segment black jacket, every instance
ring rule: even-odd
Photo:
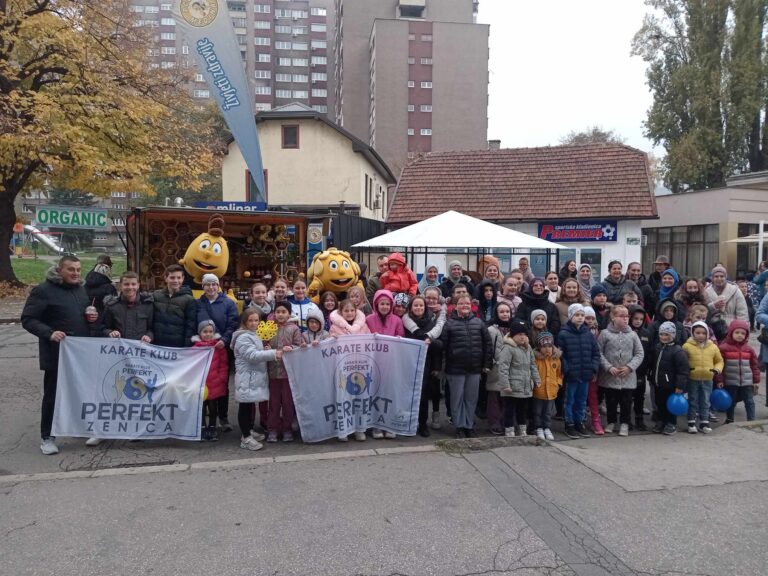
[[[448,276],[445,276],[441,282],[439,287],[444,298],[451,298],[454,284]],[[469,277],[464,275],[458,282],[459,283],[464,284],[467,289],[469,297],[473,297],[475,294],[475,289],[474,285]]]
[[[643,348],[644,356],[643,361],[641,364],[636,370],[638,381],[646,376],[651,361],[653,346],[652,348],[653,340],[652,331],[650,326],[644,325],[638,329],[632,328],[637,335]],[[630,316],[630,327],[632,317],[636,311],[642,311],[645,316],[645,310],[639,306],[631,306],[629,310]]]
[[[418,327],[412,332],[405,328],[405,337],[423,341],[427,339],[429,332],[435,327],[437,319],[431,311],[427,309],[424,316],[419,320],[414,320]],[[440,370],[442,363],[442,342],[438,339],[431,342],[428,347],[424,371],[424,378],[426,379],[430,377],[431,372]]]
[[[634,282],[630,280],[624,275],[622,275],[618,283],[614,282],[610,275],[604,278],[602,285],[606,290],[608,301],[609,302],[615,305],[621,305],[623,301],[623,297],[625,293],[632,291],[636,293],[639,299],[643,300],[643,295],[639,287]]]
[[[85,319],[85,309],[90,303],[85,288],[80,284],[74,285],[66,284],[53,266],[47,273],[46,281],[33,288],[25,304],[21,317],[21,321],[23,328],[39,338],[39,365],[41,370],[57,370],[58,366],[59,344],[49,340],[53,331],[64,331],[68,336],[88,337],[94,335],[93,328]]]
[[[111,279],[107,276],[92,269],[86,276],[85,285],[85,289],[90,300],[97,309],[100,315],[104,309],[104,299],[109,296],[117,296],[117,291]]]
[[[636,284],[642,294],[641,299],[643,307],[648,313],[652,317],[656,308],[657,299],[654,291],[647,281],[644,275],[641,274]]]
[[[102,336],[109,337],[110,332],[115,330],[119,331],[122,339],[139,340],[146,335],[153,339],[153,300],[151,295],[141,294],[137,304],[129,307],[121,296],[108,298],[105,302],[105,309],[102,319],[102,325],[101,330]]]
[[[197,302],[188,286],[182,286],[180,290],[171,296],[167,289],[157,290],[153,293],[154,309],[153,323],[154,343],[161,346],[178,347],[186,347],[191,346],[191,339],[197,332]]]
[[[689,376],[689,363],[687,354],[677,343],[665,344],[659,342],[655,347],[651,364],[649,366],[649,375],[653,385],[659,387],[673,389],[675,388],[685,390]]]
[[[462,318],[453,313],[444,326],[440,338],[443,347],[445,358],[445,372],[451,374],[480,374],[485,368],[490,369],[493,364],[493,351],[490,335],[487,328],[479,317],[473,315],[467,318]]]
[[[529,326],[532,326],[531,319],[531,313],[539,308],[547,313],[547,329],[556,337],[561,328],[560,317],[559,311],[553,303],[549,301],[549,291],[545,290],[541,296],[537,296],[531,293],[530,288],[520,295],[522,302],[517,308],[515,318],[522,320]]]

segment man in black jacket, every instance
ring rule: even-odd
[[[85,283],[85,287],[88,297],[101,315],[103,311],[104,307],[104,299],[109,296],[115,296],[117,292],[112,280],[112,262],[110,256],[103,254],[98,256],[96,264],[92,270],[86,276]]]
[[[153,328],[154,338],[154,343],[161,346],[176,347],[186,347],[191,346],[191,337],[196,335],[197,302],[188,286],[183,285],[184,279],[184,270],[179,264],[173,264],[166,269],[164,276],[166,287],[153,292],[154,308]]]
[[[81,263],[76,256],[63,256],[55,267],[50,268],[44,282],[32,289],[23,309],[21,320],[23,328],[39,338],[39,368],[44,371],[44,386],[41,413],[41,450],[43,454],[52,455],[59,452],[51,433],[56,394],[58,371],[59,344],[67,336],[87,337],[92,335],[98,314],[85,314],[90,302],[81,280]]]

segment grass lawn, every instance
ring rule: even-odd
[[[44,280],[47,270],[56,262],[57,258],[45,256],[39,256],[37,260],[32,257],[19,258],[13,257],[12,260],[14,271],[18,279],[25,284],[37,284]],[[96,254],[84,254],[79,256],[82,266],[82,277],[84,279],[88,271],[92,269],[96,262]],[[126,269],[126,258],[123,256],[112,257],[113,265],[112,275],[113,279],[117,279]]]

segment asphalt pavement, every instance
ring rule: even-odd
[[[765,521],[768,496],[768,421],[746,424],[742,407],[737,408],[737,424],[717,426],[712,434],[661,436],[644,433],[569,441],[555,429],[557,440],[549,444],[530,439],[484,439],[451,442],[449,426],[429,439],[403,438],[393,441],[271,445],[256,454],[238,449],[236,430],[217,443],[175,442],[110,442],[88,449],[81,439],[60,439],[61,454],[49,458],[39,453],[39,407],[41,383],[35,340],[16,325],[0,326],[0,575],[203,574],[230,575],[521,575],[764,576],[768,562]],[[768,417],[763,394],[758,397],[758,418]]]

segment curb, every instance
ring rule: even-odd
[[[20,317],[16,318],[0,318],[0,324],[14,324],[19,323],[21,322]]]
[[[272,464],[330,460],[403,454],[437,452],[442,451],[436,446],[425,446],[353,450],[307,454],[247,458],[239,460],[200,462],[189,464],[165,464],[159,465],[100,469],[91,471],[86,470],[62,472],[22,474],[0,476],[0,485],[47,481],[96,478],[166,473],[226,470],[250,468]]]

